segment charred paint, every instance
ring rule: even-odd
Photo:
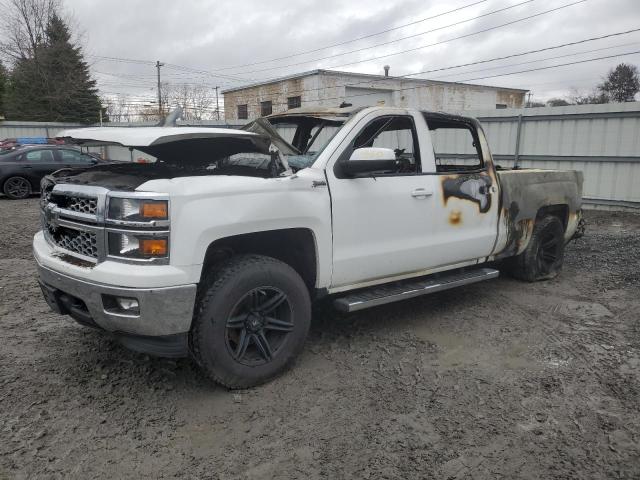
[[[452,225],[458,225],[460,224],[462,220],[461,216],[462,216],[460,211],[458,210],[452,210],[449,216],[449,223]]]
[[[480,213],[485,213],[491,209],[491,192],[492,178],[486,175],[475,174],[473,175],[446,176],[441,180],[444,200],[445,205],[450,197],[468,200],[477,204],[479,209]]]

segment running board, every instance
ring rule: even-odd
[[[481,268],[473,270],[446,274],[441,274],[438,278],[428,277],[423,279],[402,281],[378,286],[356,292],[334,300],[334,307],[338,310],[345,312],[352,312],[372,307],[449,289],[461,286],[495,278],[499,276],[499,271],[491,268]]]

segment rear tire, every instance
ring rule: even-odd
[[[239,255],[218,266],[214,272],[205,280],[190,335],[190,343],[194,359],[211,379],[229,388],[247,388],[266,382],[289,368],[302,349],[309,329],[311,316],[311,304],[308,290],[302,278],[288,265],[273,258],[256,255]]]
[[[565,244],[564,239],[564,228],[562,222],[555,216],[546,216],[535,222],[532,236],[526,248],[520,255],[513,257],[509,263],[511,275],[518,279],[530,282],[551,279],[557,276],[562,268]]]
[[[28,179],[18,176],[14,176],[8,178],[3,185],[3,193],[11,199],[23,199],[29,197],[32,191],[31,185]]]

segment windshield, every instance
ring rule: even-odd
[[[277,116],[259,119],[246,125],[243,129],[269,135],[282,154],[286,157],[287,162],[293,171],[309,167],[313,164],[317,157],[344,124],[345,119],[338,117],[326,117],[322,118],[311,116],[293,116],[284,115],[280,117]]]
[[[295,169],[301,169],[309,167],[313,164],[319,154],[323,151],[325,147],[342,126],[342,124],[329,123],[314,125],[309,131],[309,139],[299,155],[286,155],[289,166]],[[296,139],[296,134],[300,129],[300,125],[293,123],[276,123],[275,127],[280,136],[293,145]]]

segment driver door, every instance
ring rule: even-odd
[[[430,151],[430,144],[426,124],[421,116],[406,115],[367,116],[345,140],[347,144],[333,167],[327,169],[332,205],[333,231],[333,265],[332,288],[362,283],[427,268],[426,261],[428,244],[425,240],[429,233],[429,214],[433,200],[433,176],[421,175],[421,151]],[[363,147],[380,147],[393,149],[402,165],[398,172],[381,174],[364,178],[346,178],[341,174],[340,162],[348,162],[353,150]],[[420,140],[418,134],[420,130],[427,132]]]

